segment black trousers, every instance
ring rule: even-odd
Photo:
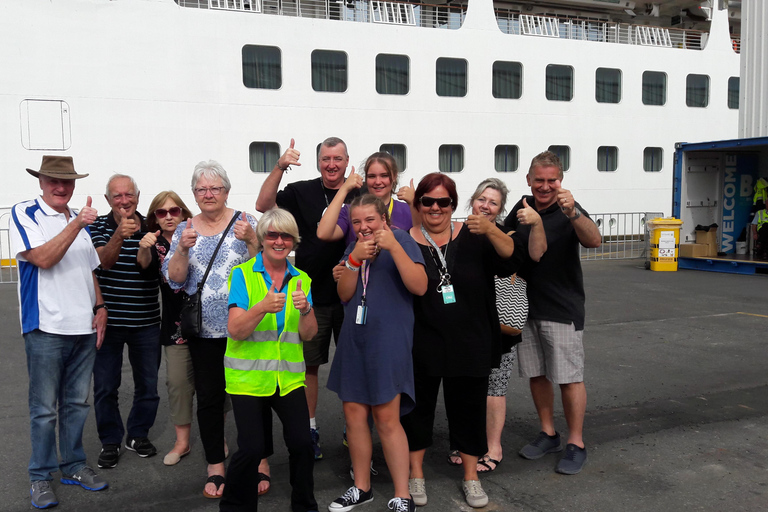
[[[227,342],[226,338],[191,338],[188,343],[194,374],[195,389],[197,397],[197,415],[201,440],[204,448],[206,460],[209,464],[216,464],[225,461],[224,444],[224,413],[225,395],[224,357]]]
[[[258,397],[242,395],[231,395],[234,415],[238,432],[238,450],[233,456],[227,471],[225,488],[220,504],[220,512],[256,511],[258,504],[258,465],[267,452],[268,446],[272,443],[265,439],[267,435],[264,431],[264,416],[271,416],[271,410],[275,411],[283,425],[283,435],[289,454],[289,465],[290,483],[292,487],[291,500],[291,508],[293,512],[306,512],[319,509],[314,494],[313,472],[314,464],[314,455],[311,436],[308,427],[309,417],[304,388],[301,387],[281,397],[278,392],[268,397]]]
[[[483,456],[487,451],[486,416],[488,384],[488,377],[449,377],[429,376],[415,368],[414,375],[416,406],[410,413],[402,417],[401,421],[409,442],[409,451],[424,450],[433,444],[433,428],[440,385],[442,381],[445,406],[449,429],[450,446],[468,455]]]

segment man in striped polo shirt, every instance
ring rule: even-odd
[[[103,296],[110,312],[104,342],[97,354],[94,370],[94,404],[98,433],[103,446],[97,463],[100,468],[114,468],[118,463],[123,437],[127,430],[125,447],[143,457],[153,456],[158,452],[148,438],[149,432],[154,423],[159,402],[157,390],[158,370],[161,356],[159,338],[160,311],[158,300],[158,269],[155,264],[144,270],[136,262],[140,240],[147,231],[145,220],[136,210],[139,199],[139,190],[134,180],[129,176],[116,174],[107,183],[106,198],[112,210],[109,214],[98,217],[91,227],[92,240],[100,259],[101,265],[97,273]],[[120,414],[118,400],[124,345],[128,345],[129,359],[131,364],[135,389],[132,407],[125,428]]]

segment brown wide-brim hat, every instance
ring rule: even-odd
[[[39,171],[27,168],[27,172],[36,177],[43,175],[53,178],[62,179],[78,179],[87,177],[90,174],[77,174],[74,169],[73,158],[68,156],[56,156],[44,155]]]

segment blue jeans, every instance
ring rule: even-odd
[[[93,369],[94,379],[94,406],[99,437],[102,444],[120,444],[127,428],[128,437],[135,438],[147,437],[150,429],[154,423],[159,403],[157,387],[161,350],[159,338],[159,325],[146,327],[134,328],[108,327],[106,331],[104,341],[96,356],[96,361]],[[132,406],[125,429],[119,412],[118,392],[121,382],[124,345],[128,345],[128,354],[132,369],[134,385],[134,394]]]
[[[89,411],[88,399],[91,375],[96,354],[96,334],[72,335],[57,335],[35,330],[24,334],[29,380],[30,432],[32,452],[28,469],[31,481],[52,480],[52,474],[59,469],[66,475],[74,474],[87,464],[82,441],[83,428]],[[56,434],[57,414],[58,412],[59,446],[62,460],[59,464],[56,448]]]

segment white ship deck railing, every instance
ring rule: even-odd
[[[0,207],[0,283],[15,283],[18,279],[18,270],[16,261],[11,254],[10,234],[9,225],[11,218],[11,207]]]
[[[580,246],[580,255],[582,260],[624,259],[647,258],[649,249],[650,237],[647,223],[656,218],[664,216],[662,212],[630,212],[626,213],[604,213],[590,214],[591,219],[595,222],[601,235],[602,244],[596,248],[587,248]]]
[[[250,13],[359,22],[391,24],[430,28],[457,29],[461,27],[466,13],[466,7],[428,4],[429,3],[374,0],[358,0],[354,1],[344,0],[175,0],[180,7],[221,10]]]
[[[628,24],[623,23],[523,14],[516,11],[501,9],[495,9],[498,26],[502,32],[507,34],[568,39],[598,42],[654,46],[683,49],[702,50],[706,45],[708,33],[702,31]],[[734,50],[738,44],[734,39]]]

